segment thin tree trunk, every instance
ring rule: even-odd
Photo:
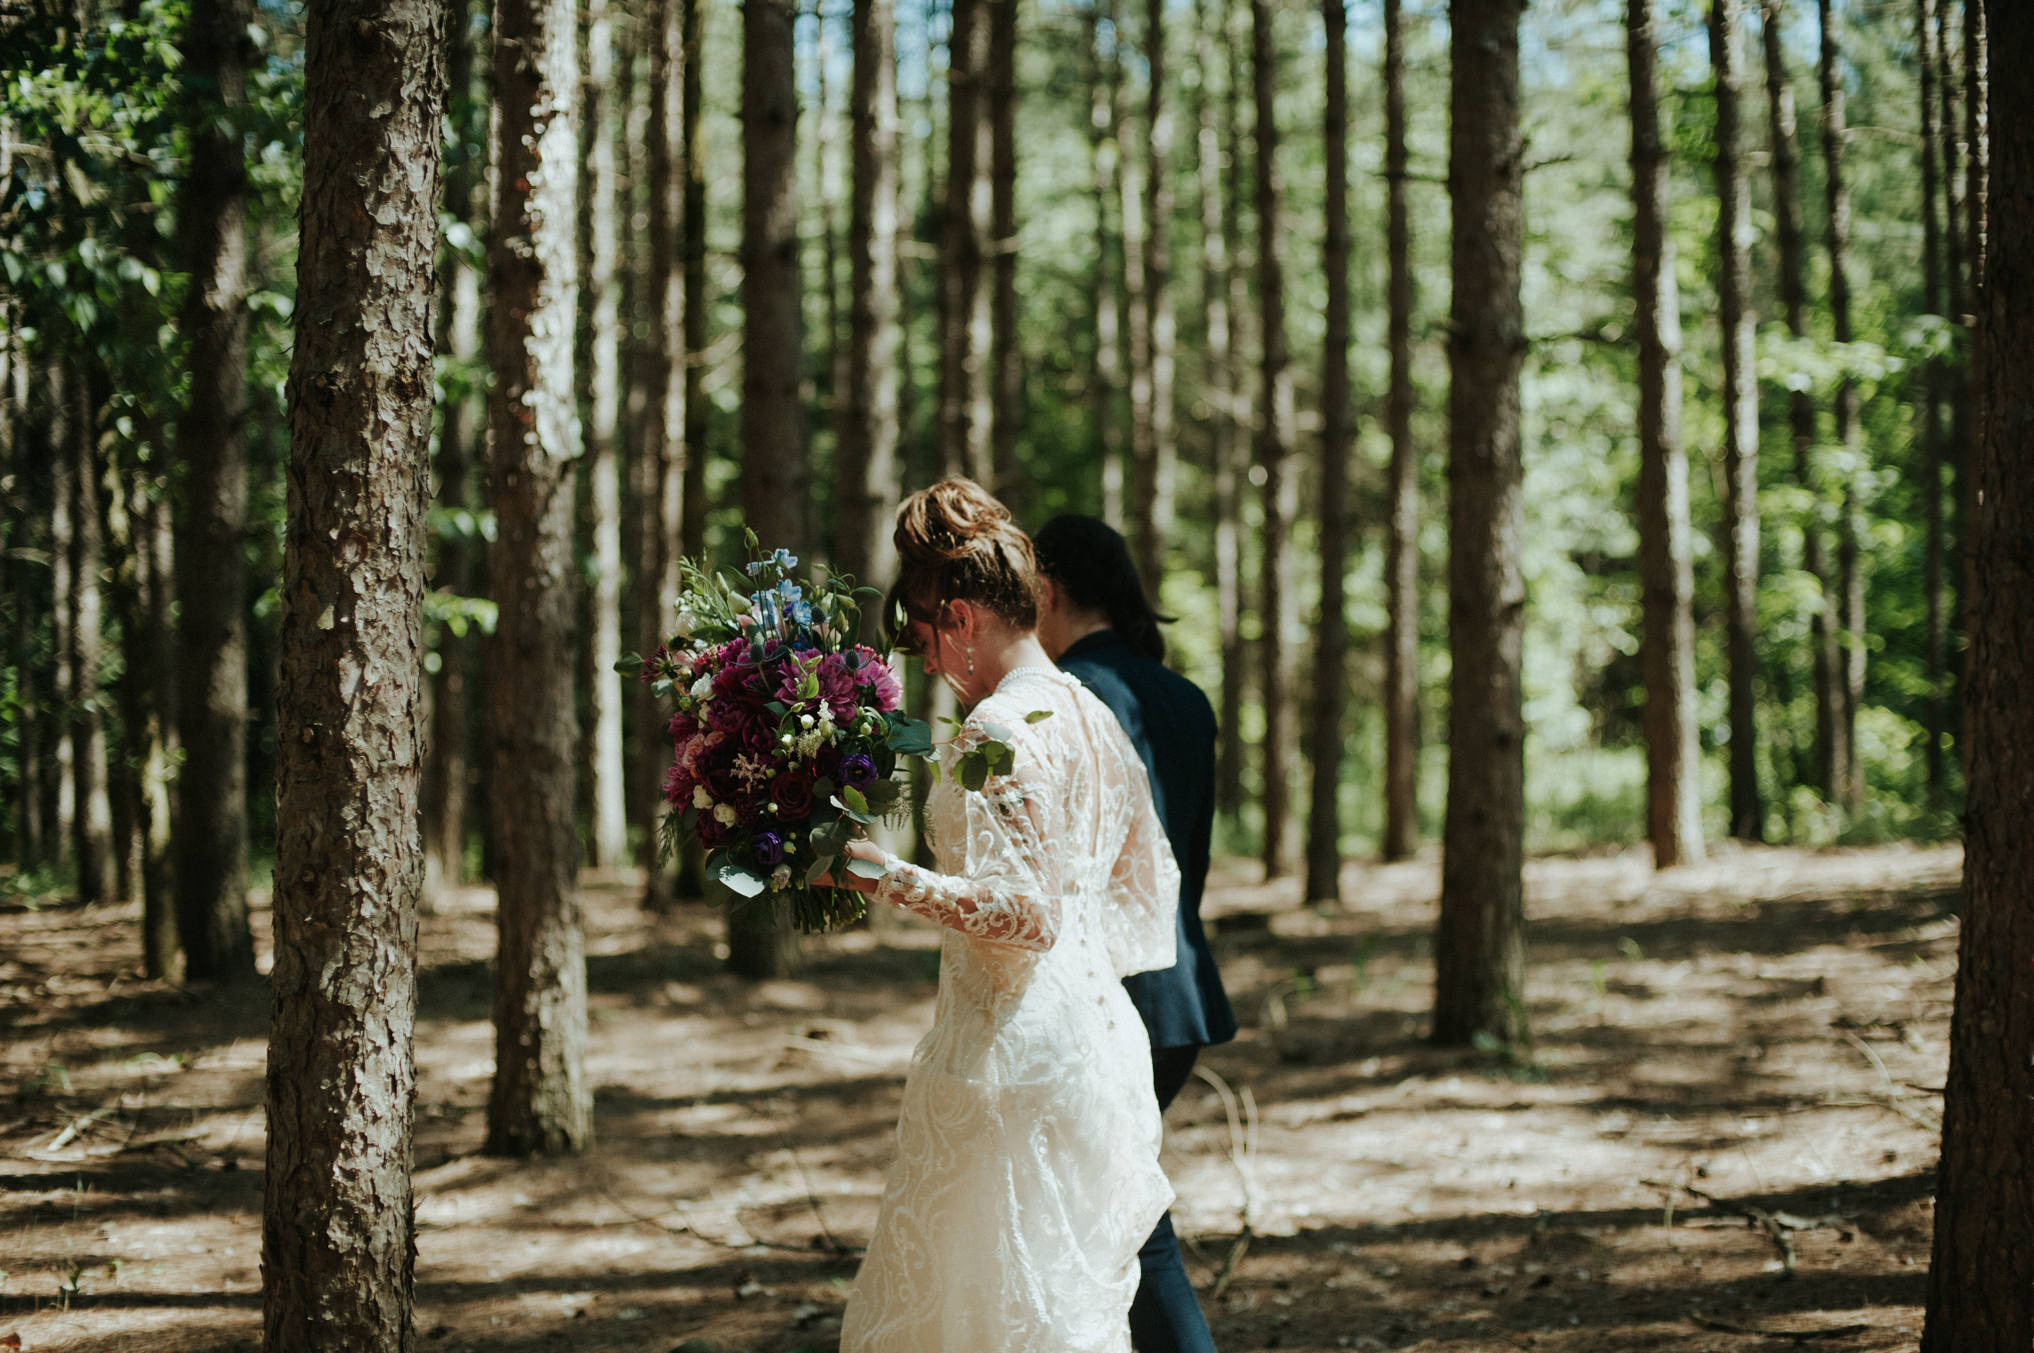
[[[1919,488],[1924,526],[1925,666],[1926,691],[1923,739],[1929,805],[1941,805],[1944,792],[1944,742],[1948,734],[1947,689],[1947,620],[1945,608],[1945,521],[1943,497],[1944,452],[1941,408],[1945,373],[1939,360],[1930,358],[1921,369],[1920,434],[1921,463]],[[1922,313],[1934,315],[1946,314],[1943,268],[1942,218],[1938,213],[1938,164],[1936,0],[1915,0],[1916,34],[1920,71],[1920,160],[1922,236]]]
[[[1348,634],[1344,581],[1347,557],[1348,461],[1353,449],[1353,416],[1350,374],[1350,284],[1351,248],[1348,205],[1347,108],[1347,0],[1321,0],[1326,40],[1326,81],[1323,118],[1326,175],[1323,262],[1326,279],[1326,315],[1321,392],[1322,433],[1319,512],[1320,606],[1314,641],[1312,726],[1308,741],[1312,751],[1312,775],[1305,852],[1307,900],[1341,900],[1339,796],[1344,744],[1343,714],[1346,704]]]
[[[685,444],[680,541],[685,555],[697,557],[704,554],[707,509],[708,407],[703,394],[704,358],[709,336],[709,312],[706,302],[706,162],[703,112],[703,17],[700,0],[680,0],[682,59],[682,131],[684,191],[681,230],[681,253],[684,276]]]
[[[1223,232],[1231,251],[1228,272],[1231,336],[1228,375],[1234,440],[1228,465],[1218,472],[1216,487],[1216,544],[1223,657],[1216,801],[1233,823],[1242,813],[1245,800],[1244,777],[1247,754],[1242,735],[1242,714],[1253,666],[1240,623],[1247,586],[1242,522],[1246,458],[1254,453],[1256,402],[1250,386],[1247,356],[1252,318],[1248,294],[1249,244],[1242,230],[1243,204],[1249,190],[1242,168],[1249,145],[1243,131],[1242,111],[1246,97],[1255,99],[1247,73],[1250,45],[1247,34],[1235,31],[1252,21],[1249,9],[1221,0],[1221,43],[1228,53],[1222,119],[1228,171],[1223,176]]]
[[[406,1351],[414,1342],[412,1299],[416,1243],[411,1184],[418,905],[424,866],[418,811],[423,736],[421,659],[432,363],[431,323],[445,73],[442,0],[321,0],[311,6],[306,40],[305,163],[295,345],[289,381],[290,445],[279,690],[275,985],[269,1052],[263,1246],[266,1349]]]
[[[989,62],[990,19],[983,6],[1010,0],[952,0],[949,46],[949,148],[941,246],[940,440],[946,472],[993,482],[992,399],[990,379],[991,296],[982,278],[992,209],[990,120],[982,113]]]
[[[833,453],[838,459],[847,415],[847,367],[849,340],[846,330],[847,314],[842,304],[840,266],[843,249],[840,237],[838,128],[832,93],[832,45],[827,13],[816,3],[813,14],[817,35],[812,55],[815,102],[812,119],[813,180],[818,202],[818,224],[821,249],[820,291],[824,316],[823,342],[814,355],[827,380],[823,402],[834,439]],[[816,547],[826,552],[826,540],[815,541]]]
[[[500,863],[494,1011],[496,1069],[488,1107],[488,1153],[512,1156],[576,1152],[591,1139],[591,1096],[585,1077],[586,997],[582,923],[576,884],[575,769],[579,760],[574,695],[573,420],[573,321],[579,294],[574,226],[578,189],[578,76],[576,8],[572,0],[497,0],[494,54],[496,195],[490,242],[490,359],[494,370],[488,494],[498,520],[491,579],[498,615],[490,662],[491,811]]]
[[[743,11],[744,54],[742,88],[743,160],[742,309],[745,317],[741,480],[743,518],[767,549],[786,548],[803,559],[810,547],[806,506],[810,473],[799,397],[803,355],[795,169],[797,102],[793,32],[797,9],[791,0],[746,0]],[[796,943],[784,909],[737,905],[728,911],[729,968],[741,976],[758,980],[783,976],[796,962]]]
[[[1973,468],[1986,433],[1984,327],[1976,318],[1983,301],[1983,281],[1986,271],[1986,222],[1989,186],[1989,109],[1987,19],[1984,0],[1965,0],[1963,11],[1965,148],[1964,251],[1971,272],[1970,339],[1965,378],[1965,434],[1959,441],[1959,452]],[[1963,556],[1959,574],[1962,584],[1961,620],[1966,634],[1973,632],[1971,611],[1976,599],[1975,556],[1968,527],[1975,517],[1974,472],[1963,477],[1956,506],[1965,527],[1957,536]],[[1959,740],[1968,786],[1969,739],[1966,732]],[[1967,647],[1963,675],[1968,682],[1969,652]]]
[[[1455,0],[1451,5],[1451,117],[1449,178],[1453,202],[1450,395],[1450,746],[1433,1037],[1441,1045],[1469,1044],[1480,1034],[1513,1045],[1528,1038],[1523,965],[1523,723],[1521,674],[1523,618],[1520,374],[1525,345],[1520,281],[1523,225],[1518,27],[1524,0]]]
[[[167,706],[159,698],[175,689],[161,679],[161,661],[167,654],[167,598],[159,598],[152,574],[157,555],[149,477],[138,464],[112,480],[107,512],[108,540],[116,563],[112,572],[114,611],[122,636],[122,671],[118,689],[125,758],[133,769],[131,814],[138,847],[128,899],[139,898],[143,904],[141,934],[144,969],[150,977],[165,977],[173,971],[178,955],[167,793],[170,761],[165,744]]]
[[[34,523],[49,519],[41,508],[39,490],[46,478],[35,467],[50,462],[46,447],[37,446],[30,419],[27,354],[17,335],[18,306],[9,303],[2,316],[10,336],[0,343],[7,357],[5,379],[0,381],[0,402],[4,402],[10,468],[17,476],[19,498],[28,511],[11,519],[9,539],[20,543],[36,539]],[[39,617],[55,613],[57,607],[44,601],[40,581],[46,574],[18,552],[6,568],[14,597],[12,637],[18,696],[23,708],[56,709],[60,702],[43,697]],[[42,720],[24,720],[19,730],[17,817],[14,860],[23,874],[42,867],[48,847],[44,807]]]
[[[898,126],[895,0],[855,0],[852,18],[854,79],[851,103],[852,185],[849,226],[850,304],[847,417],[838,458],[836,567],[857,582],[881,585],[896,570],[890,527],[897,493],[900,428],[899,389]],[[874,633],[874,607],[865,618],[864,632]]]
[[[1826,559],[1813,455],[1816,437],[1816,414],[1813,394],[1805,388],[1789,392],[1788,412],[1796,478],[1812,505],[1802,521],[1804,570],[1816,581],[1817,592],[1810,620],[1811,668],[1816,701],[1815,786],[1826,800],[1834,801],[1839,755],[1837,722],[1843,696],[1838,685],[1840,660],[1833,623],[1840,603]],[[1798,340],[1806,338],[1805,252],[1799,182],[1799,158],[1793,90],[1786,68],[1782,35],[1784,0],[1763,0],[1762,22],[1773,178],[1773,210],[1779,261],[1779,292],[1789,332]]]
[[[1410,427],[1413,404],[1411,324],[1414,292],[1409,221],[1404,26],[1401,0],[1385,0],[1384,7],[1387,216],[1389,385],[1385,415],[1392,446],[1389,474],[1386,579],[1388,612],[1384,704],[1386,750],[1385,817],[1381,853],[1386,862],[1409,858],[1418,846],[1417,751],[1419,603],[1419,462]]]
[[[1963,699],[1960,665],[1951,655],[1968,644],[1963,621],[1966,604],[1959,558],[1969,524],[1962,511],[1970,465],[1967,454],[1969,401],[1966,397],[1968,346],[1960,357],[1945,360],[1939,387],[1949,410],[1944,445],[1948,570],[1945,580],[1948,636],[1945,673],[1946,737],[1957,738],[1956,718]],[[1961,225],[1967,184],[1961,172],[1962,92],[1950,22],[1952,0],[1936,0],[1936,40],[1941,116],[1939,123],[1942,180],[1946,316],[1957,329],[1969,324],[1973,280],[1965,260],[1966,239]]]
[[[146,814],[142,923],[144,968],[149,977],[168,977],[176,968],[180,950],[176,916],[172,792],[178,750],[174,717],[176,705],[176,634],[169,618],[175,590],[173,512],[166,483],[152,492],[137,483],[133,511],[137,533],[141,571],[140,617],[150,678],[141,777],[142,798]]]
[[[1837,727],[1836,801],[1850,811],[1861,804],[1863,781],[1855,734],[1857,708],[1862,698],[1865,665],[1862,575],[1859,568],[1860,500],[1855,470],[1842,485],[1836,564],[1840,669],[1837,682],[1842,698]],[[1818,0],[1820,27],[1820,78],[1829,269],[1829,300],[1833,337],[1839,343],[1851,342],[1849,263],[1850,201],[1843,163],[1847,127],[1830,0]],[[1844,463],[1855,466],[1861,453],[1858,391],[1848,375],[1840,381],[1833,406],[1835,440],[1844,450]]]
[[[1657,94],[1657,14],[1655,0],[1628,0],[1627,25],[1632,130],[1634,290],[1639,369],[1638,423],[1641,447],[1638,517],[1640,525],[1644,622],[1645,723],[1648,752],[1648,828],[1656,869],[1697,862],[1703,857],[1695,709],[1691,531],[1686,460],[1680,437],[1682,379],[1679,306],[1673,240],[1667,228],[1669,167],[1659,125]]]
[[[987,0],[989,19],[989,62],[986,74],[991,155],[991,343],[989,355],[993,424],[990,440],[995,492],[1021,521],[1029,518],[1029,487],[1019,462],[1018,448],[1023,418],[1023,361],[1017,286],[1017,249],[1015,116],[1018,97],[1015,76],[1019,0]]]
[[[1289,533],[1298,516],[1298,478],[1292,455],[1296,414],[1285,332],[1280,193],[1275,166],[1278,134],[1274,113],[1277,78],[1273,14],[1268,0],[1251,0],[1253,85],[1256,116],[1256,188],[1258,223],[1258,266],[1262,322],[1260,371],[1261,411],[1257,426],[1256,461],[1264,475],[1260,578],[1260,691],[1264,711],[1262,860],[1267,877],[1279,877],[1293,868],[1295,841],[1290,782],[1294,720],[1292,709],[1291,646],[1298,630]]]
[[[1207,326],[1205,377],[1209,408],[1209,476],[1214,498],[1214,551],[1223,710],[1219,738],[1218,798],[1227,812],[1235,805],[1220,797],[1231,767],[1242,758],[1240,730],[1235,725],[1244,663],[1240,640],[1240,532],[1236,518],[1243,437],[1237,412],[1230,298],[1233,268],[1225,210],[1225,182],[1234,167],[1225,168],[1220,113],[1214,92],[1215,74],[1226,65],[1218,54],[1226,49],[1230,15],[1227,0],[1195,0],[1195,59],[1202,76],[1197,86],[1197,152],[1202,234],[1203,302]]]
[[[2026,1053],[2034,1044],[2034,913],[2027,882],[2034,869],[2034,707],[2025,697],[2034,673],[2034,566],[2026,543],[2034,534],[2034,494],[2025,431],[2034,421],[2034,211],[2034,88],[2023,76],[2034,61],[2034,11],[2023,5],[1994,4],[1978,52],[2006,75],[1989,85],[1989,182],[1984,191],[1992,211],[1983,251],[1979,307],[1985,432],[1972,463],[1974,591],[1965,717],[1969,772],[1965,824],[1964,898],[1923,1353],[2005,1353],[2034,1343],[2034,1067]]]
[[[684,491],[690,450],[685,435],[687,412],[686,296],[682,228],[685,200],[685,35],[680,0],[658,0],[651,12],[649,155],[650,345],[647,373],[650,407],[639,494],[641,555],[637,621],[643,644],[651,648],[668,637],[683,548]],[[661,783],[669,755],[659,731],[665,719],[647,685],[636,683],[637,723],[659,752],[639,762],[638,802],[644,813],[638,845],[645,878],[643,906],[651,912],[667,912],[675,901],[672,873],[660,856]]]
[[[71,617],[70,627],[71,723],[76,889],[79,901],[89,904],[110,901],[114,871],[107,743],[100,705],[103,654],[101,581],[103,532],[100,505],[101,489],[89,383],[75,365],[63,385],[63,398],[71,405],[56,454],[69,457]]]
[[[1135,148],[1125,108],[1127,96],[1124,88],[1128,25],[1121,11],[1113,13],[1115,63],[1111,138],[1117,149],[1117,180],[1123,269],[1124,388],[1127,394],[1128,430],[1127,481],[1123,488],[1124,529],[1136,559],[1150,553],[1147,543],[1156,531],[1151,492],[1157,455],[1153,418],[1150,293],[1146,177],[1152,173],[1148,144]]]
[[[477,459],[474,441],[486,434],[474,418],[473,378],[480,355],[480,275],[461,249],[443,248],[436,344],[439,354],[458,374],[441,403],[436,460],[436,504],[457,527],[439,534],[433,581],[437,588],[462,599],[476,592],[476,530],[471,529],[471,468]],[[426,879],[423,905],[428,911],[442,891],[464,883],[471,772],[473,640],[461,625],[447,625],[439,636],[437,670],[427,678],[429,735],[421,787]],[[446,30],[447,106],[452,135],[443,170],[444,215],[474,230],[485,198],[485,133],[475,129],[474,53],[466,0],[454,0]]]
[[[46,452],[50,469],[50,532],[52,647],[54,657],[51,696],[56,733],[51,768],[54,789],[51,819],[52,861],[60,866],[74,861],[77,820],[75,767],[77,752],[72,714],[75,697],[75,662],[72,635],[76,617],[74,552],[74,461],[70,425],[76,406],[69,393],[70,373],[66,361],[53,356],[44,371],[43,390],[46,403]]]
[[[1173,529],[1176,470],[1174,411],[1176,318],[1171,294],[1170,240],[1173,116],[1166,100],[1165,0],[1147,0],[1145,23],[1148,81],[1145,128],[1142,282],[1149,335],[1145,345],[1149,364],[1148,456],[1140,459],[1137,496],[1143,529],[1139,539],[1138,565],[1149,595],[1157,599]]]
[[[184,509],[176,558],[179,619],[178,734],[183,760],[177,783],[176,871],[179,926],[189,979],[215,979],[252,975],[254,954],[247,914],[246,728],[249,721],[244,555],[248,505],[248,476],[244,433],[247,319],[246,168],[238,134],[223,127],[244,101],[253,0],[225,0],[196,8],[185,39],[185,73],[196,86],[216,91],[193,108],[192,164],[178,214],[192,277],[180,324],[190,354],[191,400],[176,428],[177,459],[186,467]]]
[[[1727,659],[1731,835],[1756,842],[1764,837],[1764,810],[1758,782],[1756,604],[1759,559],[1757,491],[1758,423],[1754,341],[1756,322],[1750,295],[1750,251],[1753,240],[1749,190],[1740,143],[1742,65],[1739,30],[1740,0],[1713,0],[1709,18],[1711,55],[1716,87],[1716,178],[1719,207],[1719,321],[1722,328],[1725,498],[1721,548],[1726,570],[1725,629]]]
[[[1116,241],[1110,229],[1112,204],[1119,204],[1121,157],[1118,135],[1120,128],[1120,61],[1113,47],[1104,55],[1099,21],[1107,17],[1114,34],[1114,0],[1092,0],[1086,12],[1087,47],[1090,58],[1090,141],[1095,229],[1094,306],[1095,360],[1088,387],[1093,460],[1101,467],[1102,515],[1119,530],[1125,523],[1124,447],[1118,423],[1118,393],[1125,388],[1118,289],[1114,268]]]
[[[588,294],[590,300],[589,419],[585,452],[589,474],[593,578],[588,689],[593,739],[589,769],[592,806],[591,856],[596,867],[615,867],[625,862],[627,825],[623,775],[622,679],[615,670],[621,654],[621,603],[620,484],[616,443],[620,405],[621,324],[619,302],[619,215],[624,207],[614,144],[631,89],[624,67],[618,74],[614,48],[615,13],[608,0],[591,0],[587,7],[586,106],[584,125],[587,140]]]

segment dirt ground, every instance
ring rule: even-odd
[[[1169,1114],[1167,1156],[1193,1272],[1221,1349],[1743,1353],[1810,1347],[1842,1353],[1913,1348],[1920,1326],[1954,963],[1959,851],[1897,847],[1855,851],[1729,850],[1704,866],[1653,876],[1640,855],[1535,860],[1528,869],[1530,1055],[1444,1052],[1424,1044],[1437,861],[1348,868],[1343,908],[1304,909],[1294,886],[1262,885],[1242,862],[1222,867],[1208,907],[1244,1032],[1216,1050]],[[931,1018],[937,939],[914,924],[814,941],[798,979],[751,987],[720,974],[710,913],[645,918],[625,878],[587,884],[596,1145],[579,1159],[518,1163],[479,1156],[490,1064],[491,894],[468,890],[424,922],[417,1158],[419,1347],[451,1353],[816,1353],[833,1348],[845,1289],[872,1223],[909,1050]],[[134,909],[0,905],[0,1346],[85,1353],[251,1350],[258,1346],[265,1003],[141,980]]]

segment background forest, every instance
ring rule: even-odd
[[[995,326],[994,478],[1022,517],[1097,511],[1147,534],[1140,456],[1163,454],[1172,507],[1156,556],[1176,663],[1221,702],[1228,741],[1226,842],[1251,853],[1304,798],[1302,747],[1337,757],[1338,845],[1376,851],[1386,831],[1390,561],[1396,533],[1415,557],[1416,829],[1397,848],[1439,829],[1449,670],[1446,582],[1448,215],[1446,14],[1411,4],[1396,21],[1403,69],[1403,174],[1389,174],[1382,20],[1366,5],[1351,15],[1347,104],[1349,373],[1346,509],[1323,522],[1325,265],[1324,37],[1319,11],[1273,5],[1277,217],[1267,221],[1255,187],[1249,17],[1244,5],[1018,7],[1012,65],[1000,97],[1015,163],[982,167],[1009,200],[1007,249],[990,250],[1013,310]],[[11,853],[47,876],[132,895],[167,783],[196,777],[186,801],[244,797],[257,868],[269,853],[288,362],[299,191],[303,14],[279,3],[209,37],[178,0],[103,6],[82,42],[59,6],[10,21],[4,107],[7,606],[2,781]],[[1918,41],[1915,5],[1829,5],[1827,39],[1847,106],[1849,341],[1835,342],[1819,84],[1823,36],[1814,6],[1770,6],[1742,35],[1744,159],[1754,240],[1748,309],[1757,319],[1756,786],[1775,842],[1939,837],[1954,830],[1957,760],[1943,702],[1956,659],[1955,571],[1930,560],[1960,430],[1960,32],[1945,4],[1944,50]],[[697,26],[697,108],[652,94],[686,66],[659,47],[659,10],[615,0],[585,6],[575,395],[584,849],[595,864],[620,856],[620,814],[640,839],[648,813],[637,763],[656,747],[609,673],[659,629],[644,585],[650,498],[668,464],[686,465],[674,549],[738,554],[745,456],[776,455],[809,505],[794,545],[881,580],[882,514],[845,503],[852,38],[846,4],[796,17],[796,267],[800,413],[794,444],[745,449],[739,9],[703,4]],[[1639,840],[1647,834],[1638,513],[1640,444],[1622,6],[1581,0],[1531,6],[1521,29],[1525,164],[1524,659],[1529,844],[1536,850]],[[490,68],[486,15],[467,13],[449,34],[429,663],[436,711],[426,811],[437,869],[456,876],[488,859],[475,687],[492,626],[484,557],[497,532],[483,473]],[[1668,234],[1677,262],[1693,561],[1694,719],[1703,835],[1728,834],[1726,558],[1716,99],[1703,13],[1667,2],[1657,24]],[[952,13],[946,5],[899,4],[894,466],[875,489],[888,501],[949,465],[939,421]],[[1823,596],[1858,588],[1856,778],[1832,780],[1817,727]],[[1260,405],[1263,282],[1257,260],[1272,243],[1283,266],[1290,441],[1268,502]],[[1386,218],[1393,183],[1403,188],[1409,273],[1409,494],[1401,506],[1392,472],[1391,242]],[[244,754],[210,755],[177,728],[169,677],[215,686],[208,710],[184,717],[244,722]],[[1347,626],[1346,704],[1319,710],[1298,674],[1317,636]],[[1778,78],[1797,112],[1798,185],[1780,183],[1765,82]],[[1804,237],[1799,334],[1789,330],[1780,234],[1790,211]],[[672,352],[691,397],[664,439],[660,393]],[[1324,539],[1341,557],[1342,615],[1320,609]],[[1282,625],[1266,621],[1258,582],[1268,565],[1289,580]],[[683,335],[665,336],[661,287],[694,287]],[[1830,412],[1842,382],[1857,389],[1857,434],[1840,440]],[[1803,448],[1790,443],[1790,395],[1814,417]],[[1267,722],[1263,673],[1294,683],[1271,706],[1291,712]],[[207,662],[182,648],[221,637],[227,650]],[[1245,654],[1268,644],[1289,658],[1267,666]],[[1153,60],[1153,15],[1162,17],[1163,63]]]

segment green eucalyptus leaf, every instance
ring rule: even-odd
[[[886,863],[850,857],[847,862],[847,871],[856,877],[873,880],[885,877],[890,872]]]

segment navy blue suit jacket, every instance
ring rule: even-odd
[[[1177,925],[1177,961],[1173,968],[1132,975],[1123,983],[1150,1032],[1153,1048],[1205,1046],[1233,1039],[1237,1027],[1202,926],[1200,908],[1209,865],[1214,807],[1216,720],[1207,698],[1191,681],[1136,651],[1112,629],[1084,636],[1060,655],[1059,666],[1079,679],[1110,709],[1138,752],[1149,779],[1156,807],[1182,876]]]

